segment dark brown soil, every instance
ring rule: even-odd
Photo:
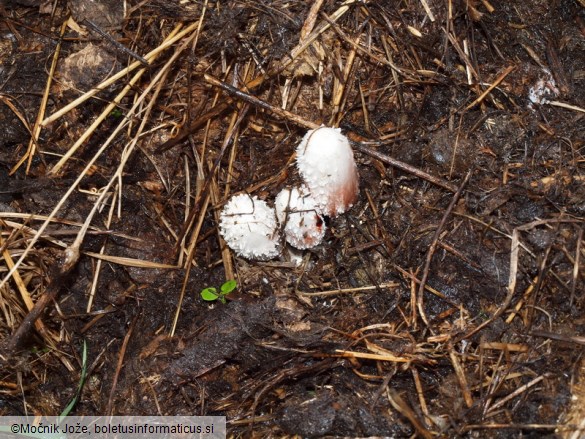
[[[127,1],[126,16],[120,1],[5,1],[0,10],[0,270],[0,415],[60,414],[75,395],[81,375],[82,343],[88,346],[87,379],[73,415],[226,415],[230,435],[248,437],[390,436],[395,437],[578,437],[585,434],[585,365],[583,361],[585,293],[585,6],[578,0],[511,2],[431,0],[340,2],[235,2]],[[360,175],[360,199],[347,214],[327,219],[328,232],[321,246],[297,254],[303,261],[297,265],[287,250],[279,260],[260,262],[238,258],[219,240],[217,212],[232,194],[244,191],[271,202],[282,188],[298,182],[293,153],[308,126],[338,126],[353,142]],[[225,304],[204,302],[199,292],[234,277],[239,286]],[[55,120],[45,119],[133,63],[138,66]],[[79,260],[68,252],[87,217],[92,225],[81,242]],[[187,32],[154,57],[149,56],[178,26]],[[88,136],[61,167],[60,159],[87,132]],[[109,194],[99,211],[91,212],[102,190]],[[111,102],[117,102],[94,128],[90,128]]]

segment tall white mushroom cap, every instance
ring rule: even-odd
[[[270,208],[264,201],[246,194],[241,194],[232,197],[224,207],[220,215],[220,233],[230,248],[240,256],[248,259],[267,260],[278,256],[280,252],[277,222],[274,209]]]
[[[315,211],[315,201],[309,193],[307,187],[295,188],[289,189],[283,189],[277,196],[275,200],[275,208],[277,217],[284,230],[286,241],[295,248],[302,249],[306,249],[314,247],[320,244],[325,234],[326,227],[322,217]]]
[[[353,153],[348,138],[342,134],[340,128],[321,127],[314,130],[310,130],[303,138],[297,148],[297,165],[299,172],[309,189],[311,194],[315,201],[317,210],[321,214],[333,217],[343,213],[349,209],[358,197],[358,175]]]

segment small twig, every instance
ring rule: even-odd
[[[418,370],[414,365],[410,370],[412,374],[420,405],[422,413],[425,415],[426,420],[430,423],[431,417],[430,419],[427,403],[425,398],[424,391]]]
[[[558,222],[571,223],[579,222],[581,220],[560,218],[555,219],[537,220],[520,226],[513,229],[511,239],[510,264],[508,286],[508,293],[502,304],[493,315],[475,328],[468,332],[457,338],[455,342],[468,338],[480,331],[502,315],[510,305],[515,292],[516,282],[516,277],[518,272],[519,250],[521,246],[526,249],[520,241],[519,237],[520,231],[529,230],[539,225]]]
[[[490,408],[488,413],[493,411],[501,407],[509,401],[527,390],[546,378],[548,377],[548,374],[544,374],[532,380],[526,384],[520,387],[513,392],[508,395],[500,400],[492,406]]]
[[[290,120],[299,125],[309,129],[315,129],[320,126],[313,122],[306,120],[299,116],[293,113],[274,106],[234,87],[209,75],[205,74],[204,79],[209,83],[225,90],[234,96],[251,104],[267,110],[285,119]],[[370,156],[437,185],[445,188],[452,192],[457,192],[457,187],[451,183],[440,178],[435,177],[408,164],[376,151],[358,142],[352,142],[357,150]],[[168,149],[179,142],[170,141],[160,146],[159,151]],[[188,137],[184,135],[183,140]]]
[[[305,20],[300,32],[299,42],[302,42],[312,31],[315,25],[318,14],[324,0],[317,0],[313,2],[313,3]]]
[[[421,3],[426,13],[431,21],[432,22],[436,21],[435,20],[435,18],[426,0],[420,0]]]
[[[111,416],[112,414],[115,391],[116,391],[118,379],[122,368],[123,367],[124,359],[128,344],[139,317],[141,316],[139,311],[134,317],[125,336],[119,353],[118,360],[115,372],[113,377],[107,406],[106,411],[106,416]]]
[[[31,311],[25,317],[18,328],[10,338],[3,343],[2,350],[5,354],[0,357],[6,357],[10,358],[22,343],[27,336],[37,320],[41,315],[45,309],[57,296],[62,287],[67,276],[71,271],[77,261],[76,255],[69,248],[64,251],[65,258],[55,262],[52,271],[51,280],[44,293],[37,301]]]
[[[358,293],[363,291],[378,290],[384,288],[394,288],[400,285],[396,282],[390,282],[377,285],[372,285],[368,286],[351,288],[343,289],[339,289],[317,292],[308,292],[298,291],[298,294],[305,296],[328,296],[346,293]]]
[[[214,118],[218,116],[231,106],[234,102],[230,99],[227,99],[202,115],[192,122],[190,126],[182,131],[175,137],[165,142],[156,148],[155,153],[161,153],[171,149],[175,146],[183,142],[198,129]]]
[[[531,333],[532,336],[541,337],[560,341],[579,344],[585,346],[585,336],[559,334],[547,331],[533,330]]]
[[[432,439],[433,435],[424,424],[418,417],[414,411],[398,393],[396,390],[389,388],[387,390],[387,395],[390,403],[393,407],[397,411],[409,420],[412,425],[420,436],[425,439]]]
[[[437,185],[446,189],[454,193],[458,191],[457,186],[443,179],[434,176],[406,163],[379,152],[360,143],[356,142],[352,142],[356,149],[361,152],[383,162]]]
[[[583,228],[579,228],[577,239],[573,269],[573,279],[571,288],[570,305],[572,306],[574,301],[575,293],[579,276],[580,265],[581,245],[583,241],[583,236],[584,232]]]
[[[311,129],[315,129],[319,127],[319,125],[313,122],[308,121],[293,113],[274,106],[258,98],[236,88],[231,85],[217,79],[208,74],[204,74],[205,81],[213,85],[221,88],[236,97],[255,106],[262,108],[286,120],[292,121],[296,124]]]
[[[473,405],[473,399],[468,385],[466,376],[462,366],[457,355],[454,351],[453,346],[450,346],[449,351],[449,357],[451,361],[453,367],[455,371],[455,374],[460,386],[466,406],[470,409]]]
[[[65,21],[61,27],[60,38],[55,50],[45,88],[35,123],[32,129],[32,134],[26,153],[13,167],[10,172],[11,175],[16,172],[25,161],[27,161],[26,173],[29,173],[31,164],[37,148],[41,130],[41,123],[44,117],[54,75],[59,57],[61,48],[62,38],[67,28],[67,21]]]
[[[79,97],[51,115],[43,120],[40,125],[44,127],[58,119],[68,112],[75,108],[79,105],[114,83],[118,80],[127,76],[132,71],[143,64],[137,61],[126,68],[115,74]],[[159,53],[170,47],[176,42],[198,27],[196,22],[180,32],[181,25],[176,26],[174,30],[169,35],[165,41],[159,46],[143,57],[150,62],[154,62],[154,60]]]
[[[492,430],[511,430],[515,429],[520,430],[555,430],[564,431],[571,430],[576,427],[571,426],[567,425],[566,426],[562,426],[558,424],[499,424],[495,423],[493,424],[475,424],[467,425],[463,427],[462,432],[469,432],[478,429],[483,430],[487,429]]]
[[[142,57],[119,42],[106,32],[102,30],[99,26],[92,21],[87,19],[83,19],[82,23],[106,40],[117,50],[126,54],[133,58],[142,64],[146,67],[151,67],[147,60]]]
[[[440,234],[445,226],[447,219],[450,215],[463,190],[470,178],[472,171],[470,170],[465,177],[459,188],[452,198],[452,199],[444,214],[437,228],[433,237],[432,243],[428,251],[422,277],[418,288],[417,297],[417,304],[422,320],[428,325],[424,311],[423,303],[424,291],[430,270],[431,261],[438,244]]]
[[[376,406],[377,402],[382,395],[383,393],[386,389],[387,388],[390,381],[395,375],[397,370],[397,366],[395,363],[392,371],[385,376],[383,381],[376,392],[372,398],[371,405],[372,409]]]
[[[390,353],[384,354],[376,354],[360,352],[337,349],[335,354],[331,354],[332,356],[344,358],[357,358],[391,362],[396,363],[409,363],[415,359],[408,356],[396,356]]]
[[[505,70],[485,91],[470,104],[466,107],[464,111],[467,111],[483,101],[488,94],[494,89],[504,80],[506,76],[512,72],[516,68],[513,66],[508,66]]]
[[[585,113],[585,109],[580,107],[565,103],[558,101],[550,101],[546,100],[544,103],[550,105],[571,110]]]

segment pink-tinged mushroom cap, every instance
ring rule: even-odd
[[[358,174],[351,146],[347,137],[342,134],[339,128],[322,127],[310,131],[305,135],[297,148],[297,167],[315,202],[317,212],[327,216],[334,217],[347,211],[357,199],[359,189]]]
[[[306,249],[314,247],[320,244],[325,234],[326,227],[322,217],[315,211],[315,201],[309,193],[307,187],[295,188],[289,189],[283,189],[277,196],[275,200],[275,208],[277,217],[284,230],[286,240],[289,244],[298,249]]]
[[[241,194],[232,197],[224,207],[220,215],[220,233],[230,248],[242,257],[253,260],[268,260],[280,255],[279,236],[275,211],[262,200],[245,194]]]

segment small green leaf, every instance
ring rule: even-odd
[[[237,286],[237,282],[234,280],[229,280],[222,284],[221,288],[221,292],[225,295],[229,294],[230,293],[234,290],[235,290]]]
[[[208,301],[213,301],[217,300],[219,296],[216,289],[212,287],[210,287],[203,290],[202,290],[200,294],[203,300]]]
[[[117,108],[115,108],[110,114],[110,116],[116,118],[120,118],[122,115],[123,114],[121,110]]]

